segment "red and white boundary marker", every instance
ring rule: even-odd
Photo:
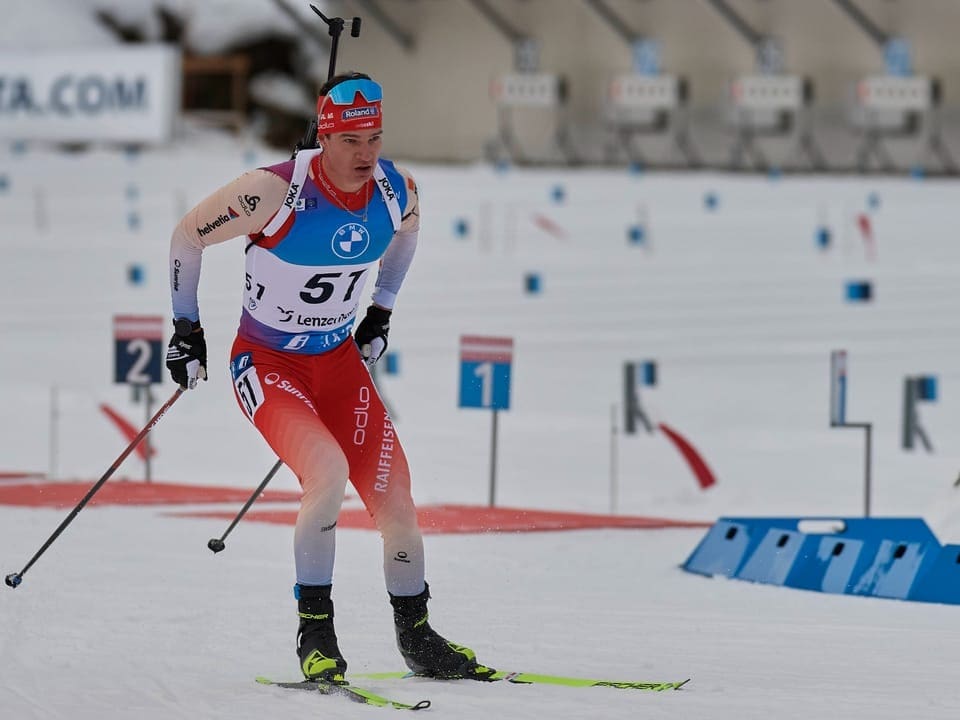
[[[460,337],[460,362],[478,362],[511,363],[513,354],[513,338],[465,335]]]
[[[113,320],[114,340],[130,340],[134,339],[155,340],[162,340],[164,336],[165,317],[161,316],[114,315]]]

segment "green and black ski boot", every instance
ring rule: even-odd
[[[427,602],[430,597],[429,586],[425,584],[423,592],[415,596],[396,596],[390,593],[390,602],[393,607],[398,647],[408,668],[417,675],[448,679],[466,678],[489,681],[496,670],[479,664],[476,660],[475,653],[469,648],[448,641],[431,628],[428,622]]]
[[[334,616],[333,605],[330,595],[332,586],[309,586],[297,584],[295,587],[300,621],[297,637],[297,648],[301,669],[307,680],[318,680],[340,684],[344,683],[347,664],[339,649],[333,621]]]

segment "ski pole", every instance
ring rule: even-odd
[[[118,468],[126,458],[140,443],[155,426],[161,418],[184,392],[184,388],[178,387],[174,393],[154,415],[103,475],[79,502],[23,568],[20,572],[8,574],[5,578],[5,584],[12,588],[16,588],[21,584],[23,576],[53,543]]]
[[[208,542],[207,546],[215,554],[225,549],[225,539],[239,522],[263,491],[267,485],[283,464],[282,460],[278,460],[235,517],[227,529],[220,538],[211,538]]]

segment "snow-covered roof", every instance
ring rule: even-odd
[[[28,3],[17,2],[14,10],[7,8],[0,29],[0,50],[47,50],[116,45],[120,42],[96,17],[97,11],[106,11],[123,25],[139,29],[147,40],[157,40],[160,36],[160,26],[156,11],[159,6],[183,20],[186,26],[186,47],[192,52],[205,55],[221,53],[233,46],[264,37],[277,35],[291,37],[298,35],[297,23],[282,11],[275,0],[32,0]],[[294,0],[286,4],[308,23],[319,22],[306,1]],[[326,1],[312,0],[321,11],[326,12]]]
[[[5,8],[3,20],[0,24],[0,51],[36,51],[110,46],[120,43],[109,30],[97,21],[90,3],[86,0],[71,2],[67,0],[32,0],[28,3],[10,3],[15,6]]]

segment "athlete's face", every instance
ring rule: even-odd
[[[382,129],[373,129],[338,133],[320,136],[319,142],[323,149],[322,160],[324,169],[329,177],[341,190],[353,191],[359,188],[371,178],[380,154],[382,139]]]

